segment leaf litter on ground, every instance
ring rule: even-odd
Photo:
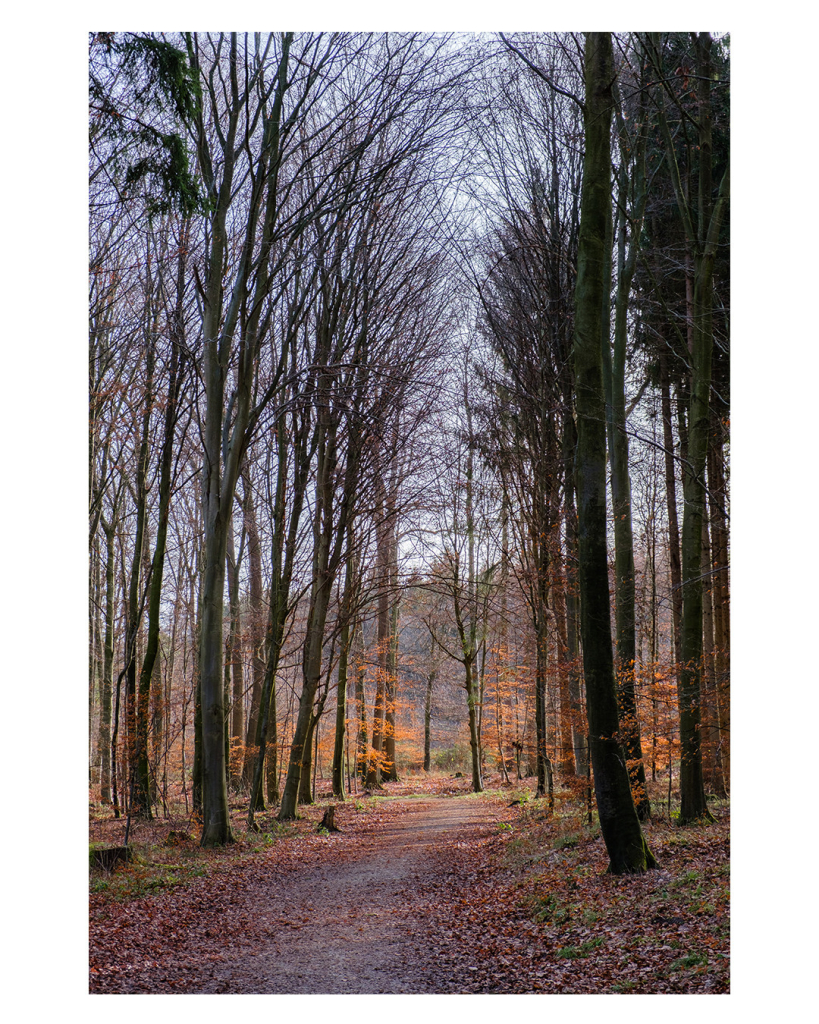
[[[720,993],[729,992],[729,811],[721,808],[713,824],[682,828],[658,818],[643,827],[660,868],[639,876],[610,876],[600,830],[584,824],[584,810],[566,799],[550,817],[544,801],[533,799],[529,780],[479,795],[469,794],[469,780],[433,774],[390,784],[372,795],[355,794],[336,806],[336,822],[343,831],[328,836],[317,829],[330,797],[302,809],[299,821],[280,825],[272,810],[260,816],[260,833],[248,834],[242,805],[233,810],[234,844],[219,850],[200,849],[196,820],[160,819],[131,826],[139,861],[106,873],[91,871],[90,918],[90,992],[255,991],[219,981],[221,965],[239,962],[276,942],[277,958],[287,955],[287,935],[311,935],[327,911],[310,892],[310,875],[389,853],[397,829],[424,798],[456,797],[486,808],[474,825],[447,830],[424,854],[423,870],[402,890],[374,890],[372,911],[363,906],[356,937],[366,941],[368,923],[378,912],[400,922],[406,991],[453,993]],[[121,842],[123,821],[93,818],[91,842]],[[282,893],[294,891],[293,880],[307,884],[304,904],[273,914]]]

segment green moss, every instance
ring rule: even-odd
[[[585,958],[595,949],[601,946],[605,941],[603,937],[598,937],[582,943],[578,946],[572,946],[564,947],[558,951],[557,956],[564,959],[574,959]]]
[[[694,968],[708,965],[708,958],[706,954],[694,951],[691,951],[673,962],[670,967],[670,971],[675,971]]]

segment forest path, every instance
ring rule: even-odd
[[[600,838],[570,816],[561,826],[533,807],[516,807],[509,789],[470,798],[461,779],[458,795],[394,793],[389,783],[381,799],[358,798],[337,805],[335,817],[342,832],[330,836],[316,830],[325,802],[304,809],[301,821],[278,827],[272,810],[260,816],[263,832],[247,836],[242,808],[234,810],[235,845],[203,851],[178,818],[138,824],[136,847],[145,860],[119,869],[111,879],[94,873],[90,898],[89,988],[92,993],[279,994],[721,993],[730,991],[729,881],[730,817],[725,811],[713,825],[689,829],[683,838],[675,824],[657,819],[645,826],[661,869],[623,879],[606,874],[607,856]],[[116,841],[123,823],[110,818],[94,826],[94,841]],[[454,787],[448,778],[436,780],[451,794]]]
[[[211,964],[212,975],[193,990],[203,993],[423,993],[447,991],[452,980],[436,977],[441,971],[432,952],[425,952],[426,916],[432,905],[462,893],[464,880],[459,866],[468,847],[497,833],[498,807],[479,799],[447,797],[397,801],[385,815],[346,815],[342,804],[336,818],[343,831],[325,838],[323,847],[312,861],[277,872],[276,868],[251,872],[244,891],[234,893],[253,918],[257,937],[255,948],[226,952],[221,963]],[[346,837],[354,833],[356,842],[347,846]]]

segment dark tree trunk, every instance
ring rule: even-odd
[[[349,622],[345,621],[342,626],[340,637],[340,650],[337,677],[337,697],[332,776],[332,791],[335,798],[341,801],[345,799],[344,788],[344,755],[346,732],[348,671],[350,639],[350,627]]]
[[[626,405],[627,321],[629,298],[637,261],[646,195],[644,158],[646,137],[642,131],[634,147],[633,184],[628,177],[629,145],[621,118],[620,139],[619,207],[616,232],[617,270],[613,348],[609,346],[608,323],[604,324],[604,366],[609,362],[607,415],[615,547],[615,598],[616,672],[621,741],[626,754],[638,818],[643,821],[650,817],[650,804],[647,791],[636,697],[636,600],[632,511]],[[630,212],[631,236],[628,251],[626,241],[626,211],[632,183],[634,198]]]
[[[115,563],[116,509],[110,526],[103,518],[101,521],[106,538],[105,624],[103,666],[100,688],[99,748],[101,761],[100,783],[102,804],[111,804],[111,742],[114,652]]]
[[[727,494],[723,464],[722,426],[719,415],[711,409],[712,441],[708,457],[709,499],[711,514],[712,558],[712,593],[714,610],[715,656],[715,696],[719,732],[717,753],[719,758],[722,790],[730,790],[730,742],[729,719],[730,695],[730,626],[728,561]]]
[[[355,650],[356,654],[355,665],[355,689],[358,712],[358,726],[356,738],[355,759],[356,776],[362,782],[366,781],[368,758],[367,754],[368,746],[368,732],[366,712],[365,674],[364,655],[363,630],[360,624],[356,626],[355,639]]]
[[[610,214],[610,139],[613,69],[611,36],[607,33],[589,33],[586,37],[585,61],[586,93],[584,114],[585,146],[575,311],[575,360],[578,437],[576,468],[579,522],[581,622],[591,753],[598,813],[612,873],[640,873],[655,864],[643,837],[632,798],[630,781],[618,735],[619,726],[613,662],[606,539],[606,471],[605,400],[602,375],[601,324],[606,276],[605,238]]]
[[[353,549],[355,541],[352,528],[348,525],[345,577],[341,611],[342,621],[338,670],[337,671],[337,693],[336,714],[332,777],[332,787],[334,798],[344,801],[344,755],[347,726],[347,696],[349,657],[352,638],[355,633],[355,622],[351,621],[357,572],[355,553]]]
[[[312,734],[315,699],[322,672],[325,627],[332,590],[343,554],[348,522],[352,514],[358,480],[358,448],[351,442],[347,450],[347,458],[341,490],[342,495],[336,507],[335,491],[337,484],[337,436],[338,422],[330,419],[331,378],[329,374],[320,380],[318,389],[326,404],[320,411],[316,489],[313,530],[314,536],[313,576],[302,664],[303,685],[278,820],[291,820],[296,817],[302,771],[311,758],[308,744]]]
[[[139,680],[139,707],[137,721],[139,760],[139,782],[135,792],[140,794],[137,807],[150,818],[151,785],[149,773],[148,744],[149,709],[152,683],[162,678],[154,672],[159,652],[160,624],[160,609],[170,506],[177,405],[184,373],[183,338],[178,325],[182,312],[178,308],[171,356],[160,467],[158,521],[154,552],[151,566],[150,587],[148,602],[148,625],[146,647]],[[181,262],[178,289],[181,293],[184,280],[184,262]]]
[[[259,752],[258,744],[259,716],[266,669],[264,650],[265,632],[262,605],[263,599],[261,553],[249,465],[245,464],[242,474],[244,523],[247,537],[250,585],[249,629],[251,653],[252,683],[250,707],[247,722],[243,775],[243,779],[248,787],[252,786],[253,767]]]
[[[671,592],[672,617],[675,659],[677,666],[681,663],[682,576],[680,554],[680,542],[677,510],[673,423],[667,353],[661,338],[660,342],[659,365],[662,411],[666,498],[669,533],[668,540]]]
[[[229,781],[231,790],[236,793],[241,789],[244,739],[244,688],[241,634],[241,615],[239,599],[239,576],[243,547],[241,543],[238,559],[235,549],[234,531],[231,523],[228,532],[228,562],[227,566],[230,620],[226,650],[226,682],[230,684]]]
[[[383,480],[378,480],[380,521],[376,524],[377,544],[377,584],[378,588],[376,626],[376,635],[378,662],[375,706],[373,718],[371,752],[367,769],[366,784],[368,788],[380,787],[384,771],[388,685],[390,630],[390,526],[387,520],[387,505]]]
[[[128,781],[125,795],[129,802],[129,816],[151,819],[148,762],[148,690],[151,675],[138,674],[138,659],[137,640],[143,615],[143,568],[147,560],[147,475],[150,446],[150,421],[154,397],[153,388],[155,360],[155,332],[149,329],[146,344],[146,390],[144,398],[142,432],[139,456],[134,483],[136,507],[136,530],[128,596],[128,640],[126,647],[127,674],[126,679],[126,721],[128,748]]]
[[[578,558],[577,520],[575,501],[575,486],[574,455],[576,447],[576,429],[574,419],[569,410],[564,419],[564,459],[566,467],[565,502],[566,586],[566,624],[567,656],[569,664],[568,684],[572,721],[572,738],[576,776],[585,779],[588,773],[588,731],[583,708],[583,686],[580,668],[579,621],[579,588],[577,572]],[[570,394],[566,400],[567,409],[571,410],[572,403]]]
[[[680,772],[681,823],[711,818],[705,799],[702,765],[701,708],[703,639],[702,525],[705,512],[705,474],[708,442],[713,339],[712,317],[713,301],[713,269],[720,229],[728,199],[729,171],[725,171],[716,204],[712,203],[711,60],[711,36],[701,32],[696,39],[698,107],[698,191],[696,218],[687,201],[673,155],[673,142],[665,118],[661,115],[661,125],[687,243],[694,247],[695,263],[691,333],[691,382],[689,402],[687,449],[683,475],[684,505],[682,536],[682,584],[681,661],[678,691],[680,711],[681,764]]]
[[[424,713],[424,758],[423,767],[424,771],[429,772],[431,768],[431,715],[432,697],[434,684],[437,674],[437,670],[433,670],[428,673],[425,698]]]
[[[398,664],[398,626],[400,606],[398,596],[393,594],[393,601],[390,611],[390,631],[388,649],[385,704],[385,750],[384,781],[398,781],[395,727],[396,729],[396,711]]]

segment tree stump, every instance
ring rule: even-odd
[[[117,864],[130,862],[134,860],[134,855],[132,849],[128,846],[117,846],[119,847],[101,848],[92,848],[90,851],[90,857],[91,867],[100,869],[108,873],[112,873]]]
[[[331,833],[342,831],[334,824],[334,816],[336,805],[330,805],[325,811],[318,829],[323,829]]]
[[[177,830],[171,830],[168,835],[166,842],[166,846],[177,846],[183,843],[189,842],[193,840],[193,838],[188,832]]]

